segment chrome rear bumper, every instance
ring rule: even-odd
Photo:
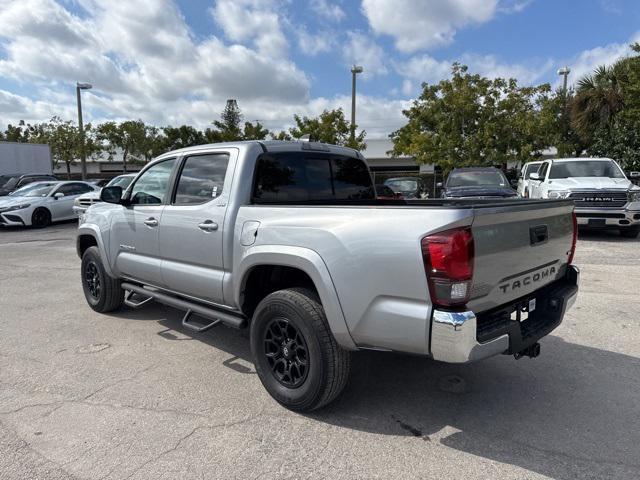
[[[520,333],[521,326],[516,322],[506,322],[503,333],[487,341],[482,342],[478,341],[478,318],[475,313],[471,311],[453,312],[434,309],[432,318],[431,335],[431,354],[434,359],[449,363],[465,363],[479,360],[503,353],[516,353],[539,340],[560,324],[566,311],[573,305],[577,297],[579,280],[579,269],[570,264],[566,276],[555,289],[547,290],[542,289],[548,298],[550,305],[546,310],[543,306],[536,314],[537,321],[543,324],[536,332],[525,337]]]

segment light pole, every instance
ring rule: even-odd
[[[563,76],[563,92],[566,96],[567,90],[567,82],[568,76],[571,72],[570,67],[566,66],[556,71],[559,76]]]
[[[81,145],[80,144],[81,164],[81,174],[82,180],[86,180],[86,166],[85,143],[82,114],[81,97],[81,90],[87,90],[92,88],[92,85],[88,83],[79,83],[79,81],[76,85],[78,115],[79,130]]]
[[[363,72],[363,67],[361,66],[354,65],[351,69],[352,77],[352,97],[351,120],[351,139],[352,143],[355,143],[355,131],[356,125],[355,121],[356,111],[356,75]]]

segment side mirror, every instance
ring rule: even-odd
[[[540,180],[540,177],[538,173],[536,172],[534,172],[530,174],[530,179],[533,180]]]
[[[441,188],[443,187],[443,183],[441,182],[437,182],[436,185],[437,188]]]
[[[61,192],[58,192],[54,194],[54,199],[57,200],[65,196],[65,194]]]
[[[121,204],[122,195],[123,191],[121,186],[109,186],[101,189],[100,195],[100,200],[107,203],[117,204]]]

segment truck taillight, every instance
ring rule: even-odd
[[[572,243],[568,259],[568,264],[572,264],[576,248],[578,232],[578,228],[577,219],[575,211],[573,211],[572,214],[573,231],[572,238]]]
[[[469,298],[473,274],[474,250],[474,243],[471,228],[459,228],[433,234],[423,238],[421,244],[423,257],[430,295],[433,304],[446,307],[451,307],[465,304]]]

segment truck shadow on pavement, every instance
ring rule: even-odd
[[[345,428],[382,435],[414,437],[416,442],[443,445],[464,453],[515,466],[560,480],[579,478],[640,478],[640,436],[638,425],[640,414],[640,358],[571,343],[552,335],[542,340],[542,355],[535,360],[501,356],[470,365],[449,365],[418,357],[376,352],[360,352],[353,355],[351,377],[341,397],[328,407],[305,415],[309,419]],[[251,381],[258,381],[254,371],[244,366],[252,361],[246,334],[222,326],[201,335],[195,335],[180,326],[181,312],[159,306],[141,310],[168,329],[159,333],[171,341],[170,331],[175,332],[174,339],[194,338],[229,354],[223,365],[241,374],[251,374]],[[245,361],[238,369],[237,358]]]

